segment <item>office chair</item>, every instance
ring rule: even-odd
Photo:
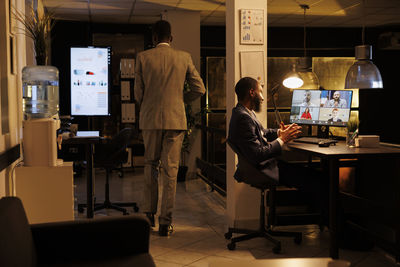
[[[231,241],[226,247],[230,250],[235,250],[237,242],[248,240],[257,237],[264,237],[275,245],[272,250],[275,254],[281,252],[281,242],[272,236],[279,236],[294,237],[294,241],[296,244],[300,244],[302,240],[302,232],[293,232],[275,231],[271,229],[271,226],[275,216],[275,200],[276,186],[279,185],[278,181],[268,176],[249,163],[247,159],[240,153],[237,147],[228,140],[227,143],[238,156],[238,162],[237,169],[234,176],[237,181],[245,183],[260,190],[261,193],[259,224],[259,230],[253,230],[229,227],[227,233],[225,233],[225,238]],[[265,191],[269,189],[269,201],[270,205],[268,217],[268,225],[265,224]],[[232,233],[245,234],[240,236],[232,238]],[[240,179],[238,174],[240,174]],[[243,179],[242,177],[247,177]]]
[[[136,203],[132,202],[128,203],[111,203],[109,196],[109,177],[113,169],[114,169],[119,165],[126,162],[128,157],[127,146],[130,142],[133,131],[131,128],[123,128],[116,136],[111,139],[111,141],[105,144],[99,144],[95,146],[94,163],[95,168],[104,168],[106,171],[105,194],[105,200],[103,204],[95,204],[94,211],[105,209],[114,209],[123,212],[124,215],[128,214],[127,210],[122,207],[133,207],[134,211],[138,212],[139,209]]]

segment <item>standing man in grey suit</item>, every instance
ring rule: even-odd
[[[158,195],[158,181],[159,177],[163,188],[161,207],[161,212],[159,218],[159,235],[166,236],[172,233],[172,215],[175,199],[177,174],[179,165],[182,142],[187,128],[185,109],[184,104],[192,101],[205,93],[205,89],[202,80],[193,63],[189,53],[171,48],[170,44],[172,40],[170,23],[161,19],[153,25],[153,41],[156,47],[137,54],[135,72],[135,99],[140,106],[139,126],[142,131],[145,149],[145,166],[144,171],[145,177],[144,200],[142,210],[145,212],[154,228],[154,215],[157,211]],[[183,92],[185,80],[190,85],[190,92]]]

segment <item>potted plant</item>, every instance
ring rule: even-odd
[[[13,14],[16,20],[22,23],[24,27],[24,31],[25,35],[33,40],[34,44],[34,49],[36,61],[36,65],[47,65],[48,61],[48,54],[50,43],[50,36],[51,30],[54,25],[54,14],[51,12],[46,12],[39,16],[39,12],[31,8],[28,16],[16,10],[14,10]]]
[[[177,177],[178,182],[187,180],[186,179],[186,174],[188,170],[188,166],[186,164],[186,154],[190,152],[191,144],[191,137],[193,133],[193,129],[195,126],[197,121],[197,117],[199,117],[201,113],[195,114],[193,114],[192,106],[190,103],[186,103],[188,104],[185,104],[185,109],[187,125],[187,129],[185,132],[184,138],[182,143],[181,154],[181,159]],[[184,88],[184,92],[186,92],[190,90],[188,83],[185,82]]]
[[[19,11],[14,9],[13,14],[16,20],[20,22],[24,27],[23,31],[25,35],[33,40],[34,46],[34,50],[37,66],[25,66],[22,71],[23,97],[23,103],[24,119],[50,118],[58,114],[59,106],[59,90],[58,77],[59,73],[56,67],[47,65],[48,61],[48,55],[50,43],[50,34],[55,22],[53,12],[45,12],[42,14],[30,7],[30,14],[24,14]],[[36,95],[36,99],[32,99],[32,95]]]
[[[358,133],[359,125],[359,121],[357,117],[351,117],[347,123],[347,127],[346,144],[349,146],[355,146],[355,138],[357,137]]]

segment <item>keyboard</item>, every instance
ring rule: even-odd
[[[337,143],[338,141],[336,140],[324,138],[312,137],[299,137],[299,138],[292,140],[295,142],[304,143],[315,144],[319,144],[319,142],[323,141],[324,143],[333,144]]]

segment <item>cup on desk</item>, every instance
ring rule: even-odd
[[[350,147],[355,147],[356,143],[355,133],[353,132],[348,132],[346,136],[346,145]]]

